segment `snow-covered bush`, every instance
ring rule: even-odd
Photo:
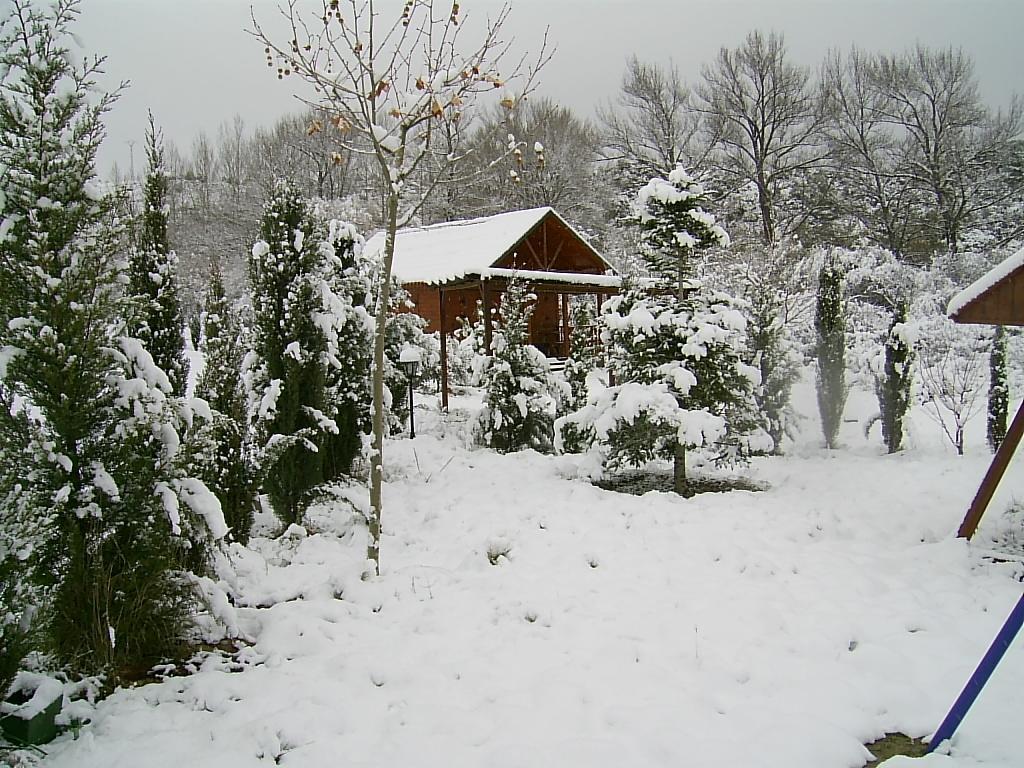
[[[257,429],[257,449],[262,485],[275,511],[285,524],[298,523],[316,488],[349,472],[361,452],[369,423],[368,369],[371,352],[372,324],[367,308],[371,285],[364,265],[359,259],[362,241],[350,225],[334,220],[323,220],[289,183],[280,182],[264,209],[259,240],[253,245],[250,273],[255,324],[253,354],[247,362],[251,415]]]
[[[512,279],[502,299],[498,327],[494,329],[488,355],[478,359],[477,381],[485,390],[483,407],[479,414],[475,429],[479,442],[500,452],[509,452],[530,448],[540,451],[551,451],[553,444],[553,425],[558,399],[565,394],[552,376],[546,358],[542,352],[528,343],[528,331],[534,298],[520,281]]]
[[[570,339],[570,352],[563,371],[564,377],[568,385],[568,395],[561,404],[556,435],[556,446],[559,451],[570,453],[580,453],[590,448],[595,437],[592,429],[581,427],[572,421],[564,422],[561,418],[585,406],[588,398],[591,378],[597,374],[597,368],[601,362],[601,349],[598,335],[599,331],[595,310],[592,304],[584,302],[573,307],[572,320],[572,333]]]
[[[446,336],[448,373],[449,384],[456,386],[467,386],[472,384],[474,375],[474,361],[479,356],[483,356],[483,334],[482,321],[476,325],[463,318],[461,327],[451,334]]]

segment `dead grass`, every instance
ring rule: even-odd
[[[864,746],[875,756],[875,760],[866,764],[865,768],[874,768],[882,762],[891,757],[898,755],[912,757],[921,757],[926,754],[928,746],[927,742],[915,739],[901,733],[888,733],[883,738]]]

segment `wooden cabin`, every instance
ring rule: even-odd
[[[463,320],[475,321],[479,301],[484,309],[485,335],[489,344],[491,310],[499,306],[502,293],[513,276],[525,281],[538,298],[530,324],[530,342],[551,358],[568,356],[570,333],[570,296],[581,294],[595,295],[598,306],[605,296],[617,293],[622,281],[611,264],[551,207],[544,207],[402,230],[397,233],[392,273],[410,294],[415,312],[427,320],[427,331],[447,335],[460,328]],[[442,403],[447,406],[447,370],[446,345],[442,344]],[[378,233],[366,243],[367,251],[380,253],[384,247],[384,233]]]

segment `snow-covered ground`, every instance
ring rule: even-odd
[[[747,473],[767,490],[704,495],[687,501],[669,494],[621,495],[574,478],[577,459],[525,453],[506,457],[463,447],[464,426],[423,409],[417,412],[420,438],[389,442],[381,578],[361,582],[365,537],[342,506],[317,510],[306,529],[277,539],[259,538],[233,555],[239,629],[253,641],[236,662],[210,656],[196,674],[115,693],[101,704],[76,741],[67,736],[47,747],[51,768],[229,768],[270,765],[476,768],[646,766],[853,768],[869,759],[863,745],[893,730],[924,737],[936,728],[1021,592],[1021,565],[993,563],[981,553],[1011,498],[1024,499],[1023,458],[1015,460],[974,545],[952,538],[988,463],[981,416],[971,426],[969,456],[957,457],[931,421],[917,413],[905,453],[885,457],[876,430],[866,441],[857,422],[844,425],[845,449],[821,449],[811,385],[804,382],[797,396],[809,418],[787,457],[757,459]],[[1024,693],[1024,644],[1018,638],[945,755],[889,761],[886,768],[1009,768],[1024,765],[1024,748],[1015,740]],[[864,415],[873,408],[872,396],[855,392],[847,414]]]

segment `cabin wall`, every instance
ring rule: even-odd
[[[461,327],[463,318],[475,321],[477,302],[480,298],[480,291],[476,287],[444,291],[446,324],[445,332],[449,334]],[[416,308],[410,310],[403,307],[403,311],[412,311],[427,320],[426,332],[430,333],[437,332],[441,325],[440,297],[438,286],[417,283],[404,286]]]
[[[1019,326],[1024,325],[1024,268],[1020,268],[993,286],[962,308],[953,318],[957,323]]]

